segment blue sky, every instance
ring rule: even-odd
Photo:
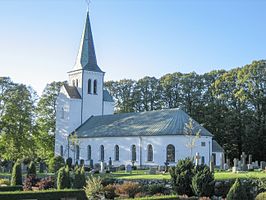
[[[158,78],[164,74],[178,71],[203,73],[216,69],[229,69],[247,64],[257,59],[266,59],[266,1],[260,0],[241,1],[231,0],[201,0],[113,0],[91,0],[90,13],[92,28],[98,63],[102,70],[106,72],[105,80],[118,80],[124,78],[138,79],[146,76],[154,76]],[[71,70],[76,58],[86,15],[87,6],[84,0],[0,0],[0,76],[10,76],[14,81],[31,85],[40,95],[46,83],[67,79],[67,71]]]

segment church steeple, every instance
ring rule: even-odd
[[[102,71],[97,64],[97,62],[94,45],[93,39],[90,22],[89,16],[89,12],[87,12],[86,22],[85,25],[81,40],[80,46],[78,54],[74,68],[74,70],[82,69],[90,71],[98,72],[102,72]]]

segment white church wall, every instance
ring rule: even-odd
[[[104,113],[102,114],[107,115],[115,113],[114,112],[114,102],[110,102],[104,101]]]
[[[61,144],[63,147],[63,155],[66,159],[67,157],[67,147],[68,149],[67,143],[68,145],[67,139],[68,135],[76,128],[80,125],[81,120],[80,122],[81,100],[79,99],[70,99],[68,96],[66,91],[65,90],[63,86],[57,99],[56,104],[56,122],[55,143],[55,152],[56,156],[61,154],[60,150]]]
[[[216,166],[220,166],[221,164],[221,158],[223,154],[222,152],[215,152],[211,153],[215,156],[215,161],[214,165]]]
[[[145,166],[159,165],[163,165],[166,160],[166,149],[168,144],[171,144],[175,146],[175,162],[169,164],[174,166],[178,160],[183,159],[190,156],[190,150],[186,146],[188,138],[184,136],[177,135],[175,136],[153,136],[131,137],[113,137],[91,138],[80,138],[80,159],[85,160],[85,164],[89,164],[87,157],[87,146],[91,145],[93,163],[100,163],[100,146],[104,145],[105,154],[105,158],[104,162],[108,163],[109,157],[111,157],[113,162],[113,166],[118,166],[122,164],[131,164],[131,148],[133,144],[136,145],[137,160],[135,163],[136,165],[140,165],[140,163]],[[196,145],[192,153],[194,157],[197,151],[200,155],[200,156],[204,156],[205,163],[209,165],[209,149],[211,153],[211,137],[201,137],[196,141]],[[148,163],[147,159],[147,147],[150,143],[153,147],[153,161]],[[115,145],[119,145],[119,161],[114,161],[115,153]],[[201,146],[201,142],[205,142],[205,146]],[[142,149],[141,153],[140,155],[140,149]]]

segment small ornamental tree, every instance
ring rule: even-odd
[[[71,187],[71,183],[70,179],[69,170],[68,166],[64,167],[62,167],[58,170],[57,181],[57,189],[64,189],[69,188]]]
[[[232,185],[226,197],[227,200],[248,200],[248,197],[245,189],[241,183],[242,182],[238,179],[236,179],[235,183]]]
[[[194,174],[194,164],[191,159],[187,158],[184,160],[179,160],[176,166],[177,167],[174,167],[170,168],[169,172],[170,172],[173,189],[180,195],[185,195],[192,196],[193,194],[191,187],[192,178]]]
[[[86,181],[84,167],[80,168],[82,167],[77,168],[74,172],[74,176],[73,187],[77,189],[81,189],[82,188],[86,185]]]
[[[27,175],[30,176],[28,175],[36,176],[36,167],[34,162],[32,161],[31,161],[29,166],[28,169]]]
[[[192,189],[195,195],[196,195],[199,197],[211,197],[213,193],[214,189],[214,176],[213,172],[211,172],[208,166],[204,165],[200,165],[195,168],[195,174],[192,179]]]
[[[21,164],[18,160],[14,165],[12,170],[11,185],[14,186],[18,185],[22,185],[22,177]]]
[[[63,157],[59,156],[54,156],[56,157],[52,157],[49,162],[49,171],[52,172],[56,172],[62,167],[65,165],[65,161],[64,161]]]

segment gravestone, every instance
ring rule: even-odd
[[[155,175],[156,173],[156,168],[150,168],[149,171],[150,176],[151,175]]]
[[[255,169],[259,169],[259,162],[257,161],[255,161],[253,165],[254,170]]]
[[[210,166],[210,171],[213,172],[214,172],[214,155],[211,155]]]
[[[224,159],[224,154],[222,153],[220,157],[220,170],[224,170],[224,161],[225,157]]]
[[[243,171],[247,171],[247,167],[246,160],[247,156],[244,151],[243,153],[242,151],[241,160],[241,170]]]
[[[238,171],[239,171],[238,168],[238,159],[236,158],[234,158],[233,163],[232,172],[234,172],[234,173]]]
[[[265,161],[261,161],[260,164],[260,169],[265,170],[266,164],[266,162]]]
[[[91,158],[89,161],[90,168],[93,169],[94,167],[93,168],[94,164],[93,166],[93,160]]]
[[[224,170],[228,170],[229,168],[228,164],[226,163],[224,163]]]
[[[104,163],[105,162],[101,161],[100,166],[100,173],[104,173]]]
[[[247,164],[247,169],[249,170],[253,170],[253,165],[251,164]]]
[[[195,165],[198,166],[199,164],[200,159],[201,157],[199,153],[197,151],[195,158]]]
[[[125,172],[128,173],[132,173],[132,166],[131,165],[127,165],[125,169]]]
[[[249,154],[248,159],[248,164],[252,164],[252,156],[253,155]]]

